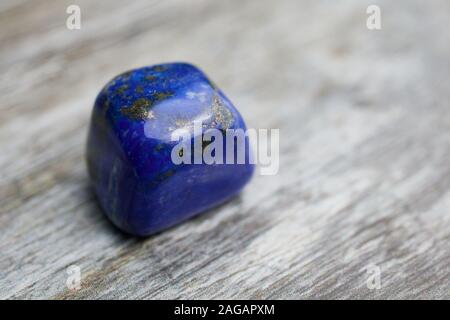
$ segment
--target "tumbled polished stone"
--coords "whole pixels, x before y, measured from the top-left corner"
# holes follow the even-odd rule
[[[171,153],[178,142],[173,140],[174,132],[192,133],[192,142],[202,138],[207,129],[218,129],[225,135],[232,129],[246,129],[242,117],[226,96],[208,79],[204,73],[192,65],[184,63],[171,63],[158,65],[132,70],[117,76],[106,85],[98,95],[93,109],[87,147],[87,159],[89,174],[100,204],[106,214],[116,226],[129,233],[142,236],[154,233],[174,225],[215,206],[236,195],[250,179],[254,170],[254,165],[249,162],[250,152],[247,136],[245,140],[245,164],[205,164],[174,163]],[[202,122],[201,132],[195,133],[194,122]],[[202,140],[202,148],[208,147],[208,143]],[[178,153],[183,154],[183,148]]]

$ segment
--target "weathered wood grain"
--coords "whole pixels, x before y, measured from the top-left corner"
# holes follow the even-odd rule
[[[10,1],[0,4],[0,297],[6,299],[31,298],[77,299],[94,298],[374,298],[450,299],[450,37],[448,33],[450,2],[442,0],[352,1],[147,1],[126,3],[119,1]],[[239,197],[204,215],[147,239],[137,239],[120,233],[101,214],[88,182],[84,160],[86,132],[93,100],[104,83],[125,69],[162,62],[179,60],[194,62],[207,72],[238,106],[251,128],[280,128],[280,170],[277,176],[257,176]],[[366,27],[366,7],[374,2],[382,8],[382,31],[369,31]],[[82,30],[69,31],[65,25],[67,5],[77,3],[82,11]],[[66,268],[75,263],[82,271],[82,289],[74,292],[66,287]],[[368,290],[366,267],[372,263],[381,268],[381,289]]]

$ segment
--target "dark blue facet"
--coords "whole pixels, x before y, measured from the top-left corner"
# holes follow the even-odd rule
[[[245,137],[245,164],[175,164],[171,158],[172,149],[178,143],[170,137],[175,130],[192,132],[193,121],[203,121],[202,132],[191,139],[201,139],[205,131],[211,128],[219,129],[225,135],[228,129],[246,129],[245,124],[240,114],[224,94],[208,79],[204,73],[192,65],[184,63],[172,63],[141,68],[127,72],[116,77],[103,88],[95,101],[88,138],[87,153],[88,170],[101,207],[116,226],[129,233],[142,236],[151,234],[172,226],[223,202],[239,192],[252,176],[254,165],[249,163],[250,151],[247,137]]]

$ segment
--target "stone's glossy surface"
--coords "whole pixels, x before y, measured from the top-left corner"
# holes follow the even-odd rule
[[[227,129],[245,129],[244,121],[232,104],[216,86],[210,82],[203,72],[190,64],[180,63],[173,63],[141,68],[124,73],[116,77],[105,86],[97,97],[93,110],[87,148],[88,170],[100,204],[109,218],[120,228],[129,233],[142,236],[151,234],[174,225],[223,202],[239,192],[251,177],[254,167],[249,161],[249,152],[248,139],[245,146],[246,156],[246,164],[174,164],[171,158],[171,150],[177,142],[171,140],[171,135],[176,129],[193,133],[193,121],[203,121],[202,130],[217,128],[223,132]],[[191,140],[203,137],[201,132],[200,136],[193,136]]]

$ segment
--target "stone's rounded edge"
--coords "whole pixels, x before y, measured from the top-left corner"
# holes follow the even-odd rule
[[[182,224],[201,215],[213,213],[214,209],[219,207],[225,203],[240,195],[243,191],[245,187],[251,180],[254,174],[255,165],[251,164],[246,164],[244,165],[236,165],[242,168],[238,174],[240,178],[239,183],[234,186],[233,190],[225,195],[220,197],[220,200],[212,202],[206,205],[184,212],[184,214],[179,216],[172,220],[161,223],[157,222],[153,223],[149,223],[148,217],[155,218],[155,214],[160,210],[155,209],[147,211],[147,217],[145,221],[133,220],[130,221],[126,228],[121,227],[122,230],[132,235],[140,237],[146,237],[154,235]],[[212,191],[210,190],[206,190],[203,195],[209,195]]]
[[[86,163],[91,185],[99,205],[103,212],[113,224],[122,230],[127,230],[126,217],[121,213],[127,210],[126,204],[133,201],[123,191],[134,187],[135,183],[134,177],[131,166],[127,161],[116,141],[112,141],[116,137],[110,132],[111,128],[99,110],[94,109],[92,113],[87,139],[86,150]]]
[[[167,66],[186,67],[194,70],[194,69],[203,73],[204,73],[198,66],[192,63],[184,61],[174,61],[172,62],[156,64],[149,67]]]
[[[127,79],[135,73],[141,71],[151,71],[153,70],[157,72],[161,72],[166,70],[172,67],[184,67],[200,72],[205,75],[207,74],[196,65],[192,63],[183,61],[174,61],[172,62],[162,63],[158,63],[146,66],[142,66],[134,68],[129,69],[113,77],[112,76],[108,82],[103,86],[102,90],[107,88],[113,83],[118,80]]]

